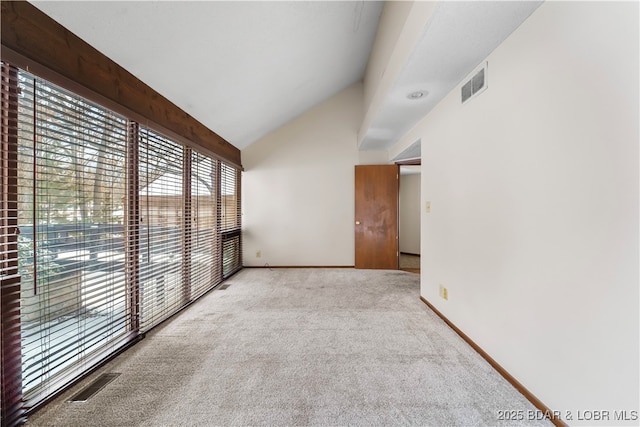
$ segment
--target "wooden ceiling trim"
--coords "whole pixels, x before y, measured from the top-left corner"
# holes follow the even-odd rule
[[[395,164],[400,165],[421,165],[421,158],[415,158],[417,159],[412,159],[396,161]]]

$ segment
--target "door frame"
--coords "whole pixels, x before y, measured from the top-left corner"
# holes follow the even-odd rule
[[[398,203],[398,225],[399,229],[398,234],[398,269],[401,270],[400,263],[400,257],[402,253],[400,249],[400,226],[402,213],[400,203],[400,193],[402,188],[401,167],[404,166],[421,166],[421,158],[414,158],[416,159],[411,159],[394,162],[397,166],[398,164],[399,184],[400,188],[399,192]],[[414,271],[411,269],[406,269],[405,271],[420,272],[418,271]]]

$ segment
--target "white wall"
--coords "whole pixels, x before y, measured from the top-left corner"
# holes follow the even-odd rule
[[[389,162],[388,155],[388,151],[358,151],[358,165],[371,165],[388,164]]]
[[[431,214],[422,213],[422,259],[421,294],[547,405],[556,410],[572,411],[574,425],[587,423],[576,419],[578,410],[638,410],[639,320],[638,182],[639,178],[638,2],[546,2],[488,57],[488,89],[467,104],[460,105],[460,85],[405,137],[405,142],[422,139],[422,202],[431,201]],[[449,301],[439,298],[439,283],[449,289]],[[608,421],[593,424],[623,425]]]
[[[399,246],[400,252],[415,254],[420,254],[420,187],[421,175],[419,174],[401,174],[400,179],[399,208]]]
[[[357,132],[362,115],[362,84],[355,84],[261,139],[241,152],[245,170],[242,177],[244,266],[261,266],[268,262],[271,266],[354,266],[354,166],[358,163]],[[261,251],[261,258],[256,258],[256,251]]]

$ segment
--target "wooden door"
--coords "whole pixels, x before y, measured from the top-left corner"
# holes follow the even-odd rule
[[[399,170],[397,165],[365,165],[363,166],[355,166],[355,267],[363,269],[398,269],[398,208],[399,186]]]

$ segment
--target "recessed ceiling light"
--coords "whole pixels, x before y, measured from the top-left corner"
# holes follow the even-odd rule
[[[428,92],[426,91],[416,91],[409,93],[407,96],[408,99],[414,100],[422,98],[428,94]]]

